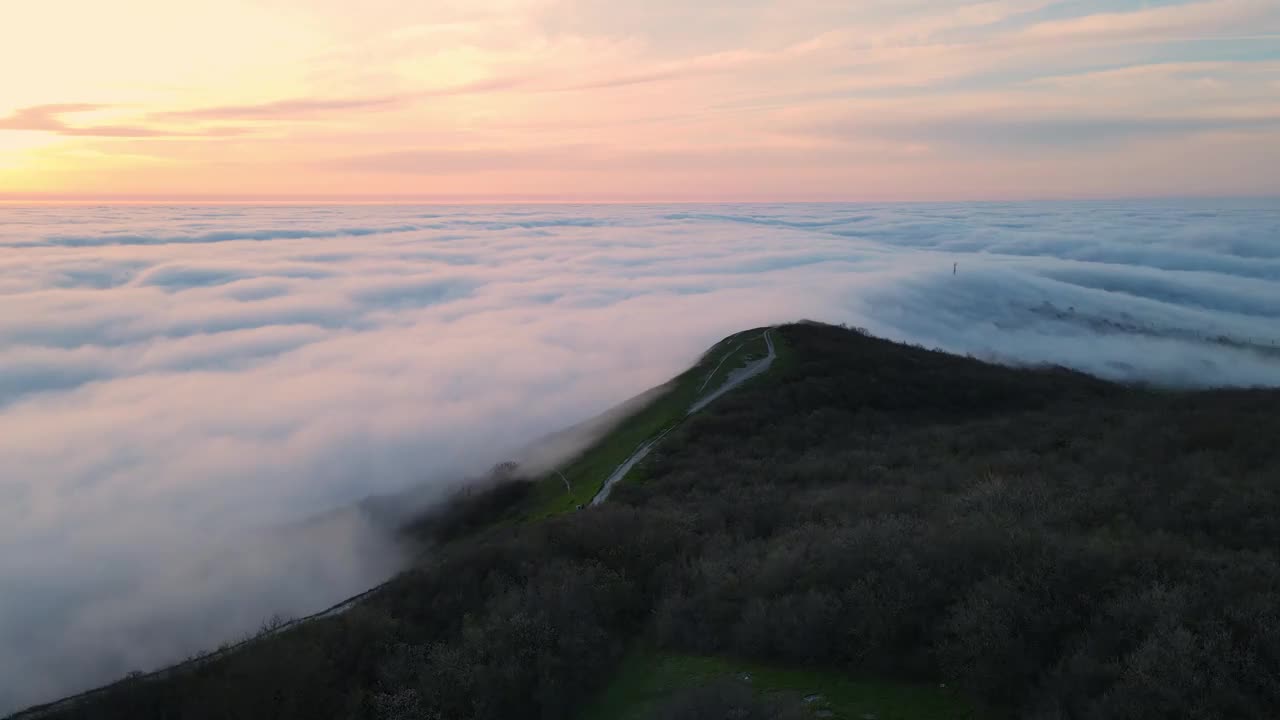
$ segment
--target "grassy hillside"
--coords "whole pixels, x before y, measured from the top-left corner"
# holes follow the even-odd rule
[[[764,328],[755,328],[726,337],[709,350],[690,368],[659,388],[654,388],[623,404],[634,406],[636,410],[623,422],[619,423],[564,466],[540,477],[529,491],[530,496],[509,504],[504,519],[511,520],[539,519],[573,510],[590,503],[600,490],[606,477],[638,448],[677,426],[685,420],[688,409],[698,398],[711,393],[721,386],[732,371],[765,354]]]
[[[404,718],[558,718],[981,717],[1082,718],[1271,717],[1280,698],[1280,391],[1187,392],[1123,387],[1059,369],[1013,369],[875,339],[841,328],[804,324],[776,329],[780,358],[772,370],[682,421],[676,397],[738,346],[723,342],[665,396],[605,438],[565,471],[583,494],[567,493],[558,477],[478,493],[453,510],[469,515],[423,563],[341,616],[307,623],[181,673],[130,681],[45,715],[60,718]],[[568,512],[645,438],[675,426],[604,506]]]
[[[606,688],[582,711],[581,720],[638,720],[671,714],[674,704],[688,704],[690,691],[713,691],[702,703],[764,709],[779,714],[793,714],[799,717],[819,716],[843,720],[858,720],[873,715],[879,720],[953,720],[972,717],[972,710],[947,687],[851,679],[846,673],[823,669],[782,667],[730,658],[638,651],[626,656]],[[712,715],[716,720],[733,714]]]

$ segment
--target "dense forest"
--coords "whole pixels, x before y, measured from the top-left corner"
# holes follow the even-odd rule
[[[132,679],[42,716],[93,719],[357,718],[366,720],[577,718],[635,648],[749,660],[954,689],[978,717],[1073,718],[1275,717],[1280,702],[1280,391],[1195,391],[1119,386],[1058,368],[1009,368],[869,337],[855,330],[805,323],[777,329],[787,360],[679,425],[604,505],[533,520],[521,514],[531,486],[518,480],[467,495],[412,526],[412,532],[435,543],[422,562],[349,611],[252,642],[243,649],[162,677]],[[801,706],[722,685],[678,694],[648,711],[653,718],[792,718],[809,716]]]

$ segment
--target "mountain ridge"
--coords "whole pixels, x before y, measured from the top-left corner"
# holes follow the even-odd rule
[[[623,679],[625,657],[745,657],[796,668],[834,668],[843,677],[917,683],[907,695],[948,684],[938,711],[966,717],[976,705],[991,715],[1061,712],[1066,716],[1119,717],[1159,703],[1150,692],[1170,694],[1185,712],[1203,706],[1251,712],[1279,699],[1264,681],[1273,634],[1246,643],[1214,635],[1213,627],[1265,627],[1265,600],[1280,598],[1280,568],[1273,550],[1280,533],[1280,491],[1267,481],[1280,466],[1272,441],[1276,390],[1186,391],[1123,386],[1060,368],[1011,368],[872,338],[852,329],[797,323],[777,328],[786,361],[686,421],[668,427],[669,415],[645,420],[647,429],[669,433],[607,504],[579,512],[562,503],[548,513],[544,493],[566,492],[556,476],[502,483],[467,496],[487,502],[471,523],[443,534],[429,522],[413,529],[439,551],[349,611],[263,638],[260,646],[212,659],[185,677],[136,678],[106,689],[89,702],[12,717],[209,717],[238,707],[239,716],[408,718],[435,711],[446,717],[572,717]],[[1150,654],[1178,649],[1189,664],[1139,679],[1124,670]],[[721,355],[711,352],[638,415],[697,381]],[[643,696],[626,713],[653,712],[670,698]],[[832,716],[845,717],[875,692],[861,692]],[[212,687],[240,688],[241,700],[216,699]],[[1255,663],[1253,671],[1227,664],[1228,650]],[[836,696],[814,673],[812,694]],[[884,717],[934,717],[878,707]],[[1089,664],[1118,656],[1117,671]],[[731,693],[715,702],[756,703]]]

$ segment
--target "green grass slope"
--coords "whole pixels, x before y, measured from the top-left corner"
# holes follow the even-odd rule
[[[742,685],[754,695],[796,708],[802,717],[827,717],[836,720],[861,720],[867,716],[882,720],[959,720],[972,717],[972,711],[955,693],[936,685],[927,685],[855,680],[843,673],[827,670],[797,669],[718,657],[693,656],[636,651],[625,658],[607,687],[587,705],[579,720],[643,720],[661,712],[662,703],[684,690],[726,682]]]
[[[765,354],[763,327],[731,335],[715,345],[693,366],[662,387],[649,391],[655,398],[608,432],[560,470],[563,475],[552,473],[540,479],[526,516],[538,518],[572,510],[589,503],[599,491],[608,475],[642,445],[674,427],[684,420],[687,410],[701,395],[709,393],[722,384],[729,371],[742,365],[746,354],[754,352],[757,359]],[[570,489],[566,490],[564,480],[569,481]]]

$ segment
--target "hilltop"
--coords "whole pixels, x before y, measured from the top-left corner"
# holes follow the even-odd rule
[[[403,531],[428,547],[417,566],[337,613],[269,633],[234,650],[157,675],[138,677],[28,715],[61,718],[377,718],[672,718],[735,717],[938,718],[1015,716],[1040,718],[1261,717],[1280,706],[1280,422],[1276,390],[1191,391],[1117,385],[1059,368],[1012,368],[878,339],[848,328],[803,323],[739,333],[714,346],[694,367],[614,417],[573,461],[551,468],[505,465],[485,483],[406,523]],[[606,501],[593,505],[612,476]]]

